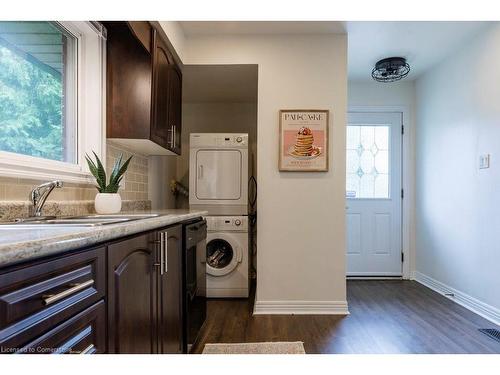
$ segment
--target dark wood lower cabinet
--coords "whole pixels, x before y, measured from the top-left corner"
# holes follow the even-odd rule
[[[182,224],[159,230],[140,234],[96,248],[53,257],[47,260],[39,260],[16,266],[0,269],[0,353],[81,353],[85,354],[102,353],[182,353],[184,346],[182,300],[183,296],[182,273]]]
[[[113,353],[157,353],[156,325],[157,317],[157,283],[158,273],[154,261],[156,256],[155,233],[137,236],[108,246],[108,352]]]
[[[110,353],[182,353],[182,346],[181,276],[182,226],[178,225],[167,229],[131,238],[108,246],[108,349]]]
[[[101,247],[69,255],[56,257],[46,261],[38,261],[26,265],[0,270],[0,346],[3,352],[15,352],[26,346],[35,347],[32,343],[37,342],[49,332],[67,322],[74,316],[105,297],[105,248]],[[99,349],[104,351],[106,345],[100,345]],[[105,337],[105,331],[100,330],[99,334]],[[42,341],[39,349],[45,349]]]
[[[182,323],[182,306],[181,302],[182,294],[182,252],[182,226],[179,225],[165,230],[166,254],[165,260],[166,264],[164,273],[160,277],[158,302],[159,300],[159,320],[160,324],[159,329],[159,335],[160,353],[182,354],[183,348]]]

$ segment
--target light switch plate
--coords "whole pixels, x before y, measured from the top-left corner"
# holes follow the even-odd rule
[[[486,169],[490,167],[490,155],[488,154],[482,154],[484,155],[480,155],[479,162],[479,168],[482,169]]]

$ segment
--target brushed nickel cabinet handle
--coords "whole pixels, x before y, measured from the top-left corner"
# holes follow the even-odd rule
[[[74,286],[59,293],[51,295],[42,295],[45,305],[49,305],[54,303],[64,298],[84,289],[94,284],[94,281],[95,280],[91,279],[79,284],[74,284]]]
[[[163,246],[164,250],[164,263],[165,261],[164,270],[166,274],[168,271],[168,236],[166,232],[164,232],[164,242]]]
[[[160,271],[160,275],[162,275],[166,272],[165,269],[165,254],[164,250],[165,242],[165,232],[160,232],[160,262],[161,266]]]
[[[89,354],[94,348],[94,344],[90,344],[90,345],[81,351],[80,354]]]
[[[172,149],[175,147],[175,125],[171,125],[171,140],[170,145]]]

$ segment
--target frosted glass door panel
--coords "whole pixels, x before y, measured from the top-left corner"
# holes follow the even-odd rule
[[[241,196],[241,174],[242,156],[240,151],[236,150],[199,150],[196,155],[196,195],[199,200],[238,200]]]
[[[390,194],[389,183],[390,179],[389,168],[389,152],[390,126],[386,125],[373,126],[369,125],[359,126],[350,124],[347,128],[347,157],[346,195],[349,198],[390,198]]]

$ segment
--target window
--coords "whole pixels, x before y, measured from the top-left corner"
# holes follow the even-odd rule
[[[363,126],[347,126],[346,185],[346,198],[389,198],[389,183],[390,179],[389,172],[389,152],[390,126],[379,126],[361,125]]]
[[[49,22],[0,22],[0,150],[48,159],[74,163],[76,159],[76,116],[74,103],[76,95],[76,50],[77,38],[57,24]]]
[[[70,182],[85,183],[91,181],[82,156],[87,152],[94,151],[104,158],[103,102],[104,88],[104,30],[100,25],[88,22],[2,21],[0,25],[0,175],[39,179],[58,178]]]

